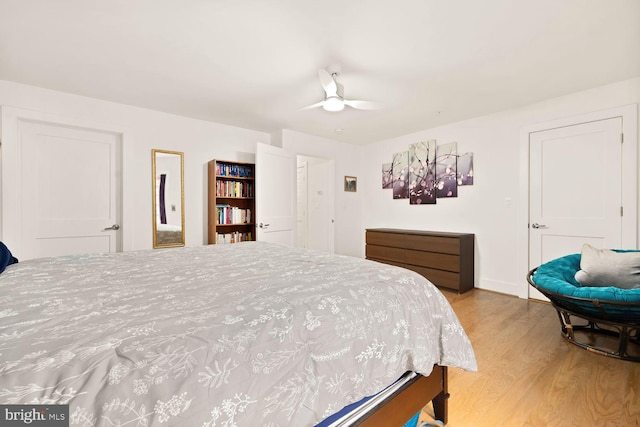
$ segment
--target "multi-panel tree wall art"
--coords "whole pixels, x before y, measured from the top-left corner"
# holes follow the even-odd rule
[[[385,189],[391,189],[393,186],[393,174],[392,163],[386,163],[382,165],[382,188]]]
[[[392,166],[393,182],[392,186],[393,190],[393,199],[404,199],[408,198],[408,192],[409,188],[408,184],[409,176],[409,161],[408,152],[403,152],[393,154]]]
[[[409,151],[410,166],[409,173],[409,194],[410,204],[436,204],[436,198],[435,186],[436,178],[436,140],[416,143],[411,145]]]
[[[391,163],[382,164],[382,189],[393,188],[393,199],[409,199],[409,204],[435,204],[438,198],[449,198],[458,196],[458,186],[473,185],[473,153],[457,154],[457,142],[437,145],[435,139],[411,144],[408,151],[393,154]]]

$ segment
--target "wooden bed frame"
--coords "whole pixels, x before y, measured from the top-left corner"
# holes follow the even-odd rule
[[[432,401],[435,417],[446,424],[448,416],[448,384],[447,367],[436,365],[430,375],[426,377],[419,375],[407,382],[388,399],[382,402],[372,411],[355,424],[361,427],[379,427],[402,426],[413,416]]]

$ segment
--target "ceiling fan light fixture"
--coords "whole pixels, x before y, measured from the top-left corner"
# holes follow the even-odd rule
[[[337,96],[330,96],[332,97],[327,97],[323,104],[323,109],[330,112],[336,112],[341,111],[343,110],[345,105],[343,99]]]

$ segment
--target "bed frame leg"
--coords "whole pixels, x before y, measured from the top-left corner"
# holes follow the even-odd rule
[[[435,419],[442,421],[446,425],[448,421],[448,400],[450,396],[448,392],[448,379],[447,366],[438,367],[442,369],[442,391],[432,400],[434,411]]]

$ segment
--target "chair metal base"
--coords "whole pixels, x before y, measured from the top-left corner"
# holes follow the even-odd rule
[[[546,296],[558,313],[562,330],[562,336],[571,343],[595,353],[628,361],[640,362],[640,318],[637,314],[621,315],[611,309],[638,309],[638,303],[633,303],[591,300],[583,298],[577,298],[552,292],[537,285],[532,279],[537,267],[528,272],[527,279],[528,283]],[[594,342],[598,342],[598,337],[612,337],[618,341],[615,349],[608,348],[582,340],[576,336],[576,332],[580,332],[580,337],[585,336]],[[594,315],[583,309],[586,303],[594,307]],[[580,319],[581,323],[576,324],[572,321],[572,317]]]
[[[629,361],[640,362],[640,328],[637,326],[631,326],[624,324],[592,318],[566,310],[557,306],[552,302],[552,304],[557,311],[559,316],[562,330],[562,336],[569,342],[594,353]],[[606,348],[581,340],[576,337],[576,332],[583,332],[596,338],[600,336],[612,337],[617,339],[617,349]],[[579,319],[587,323],[577,324],[572,321],[572,317]],[[629,353],[630,348],[635,348],[634,354]]]

